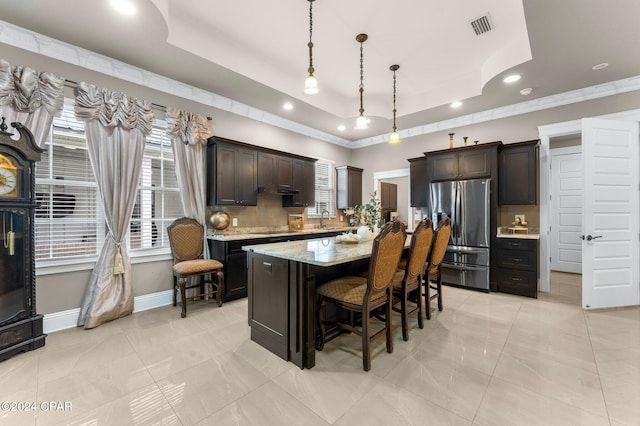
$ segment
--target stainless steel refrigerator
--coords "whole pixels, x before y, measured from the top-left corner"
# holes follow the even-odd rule
[[[429,202],[430,212],[434,226],[444,217],[450,217],[452,225],[451,237],[442,266],[443,283],[489,291],[490,239],[490,203],[491,179],[468,180],[439,182],[430,184]]]

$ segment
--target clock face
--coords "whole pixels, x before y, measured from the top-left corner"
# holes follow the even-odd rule
[[[0,196],[8,194],[13,192],[16,187],[17,183],[17,178],[15,174],[15,170],[11,170],[3,168],[0,168]]]
[[[0,154],[0,197],[19,197],[19,174],[18,176],[19,169],[12,160],[11,158]]]

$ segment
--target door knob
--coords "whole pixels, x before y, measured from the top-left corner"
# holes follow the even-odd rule
[[[586,238],[587,241],[590,241],[598,238],[602,238],[602,236],[597,236],[587,235]],[[585,236],[583,234],[581,237],[582,240],[585,240]]]

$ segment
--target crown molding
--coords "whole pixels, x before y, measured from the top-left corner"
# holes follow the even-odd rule
[[[198,102],[212,107],[300,134],[306,136],[349,148],[352,141],[290,120],[234,100],[128,64],[108,57],[49,37],[0,20],[0,42],[87,69],[111,76],[169,94]]]
[[[586,101],[633,91],[640,90],[640,75],[627,78],[544,97],[458,117],[451,119],[419,126],[398,131],[401,139],[433,133],[498,119],[519,115],[542,110]],[[386,142],[389,137],[389,133],[353,141],[350,147],[354,149]]]
[[[389,133],[374,136],[353,141],[293,121],[234,100],[128,64],[14,25],[0,20],[0,42],[87,69],[95,71],[172,95],[197,102],[247,118],[313,138],[351,149],[355,149],[388,142]],[[400,138],[404,139],[480,123],[619,94],[640,89],[640,75],[632,77],[527,101],[410,128],[398,131]]]

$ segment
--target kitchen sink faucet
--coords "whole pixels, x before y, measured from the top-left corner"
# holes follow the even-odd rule
[[[321,228],[325,228],[326,226],[324,223],[324,216],[325,212],[328,216],[330,214],[328,210],[324,209],[325,210],[322,210],[320,218],[320,223],[319,227]]]

